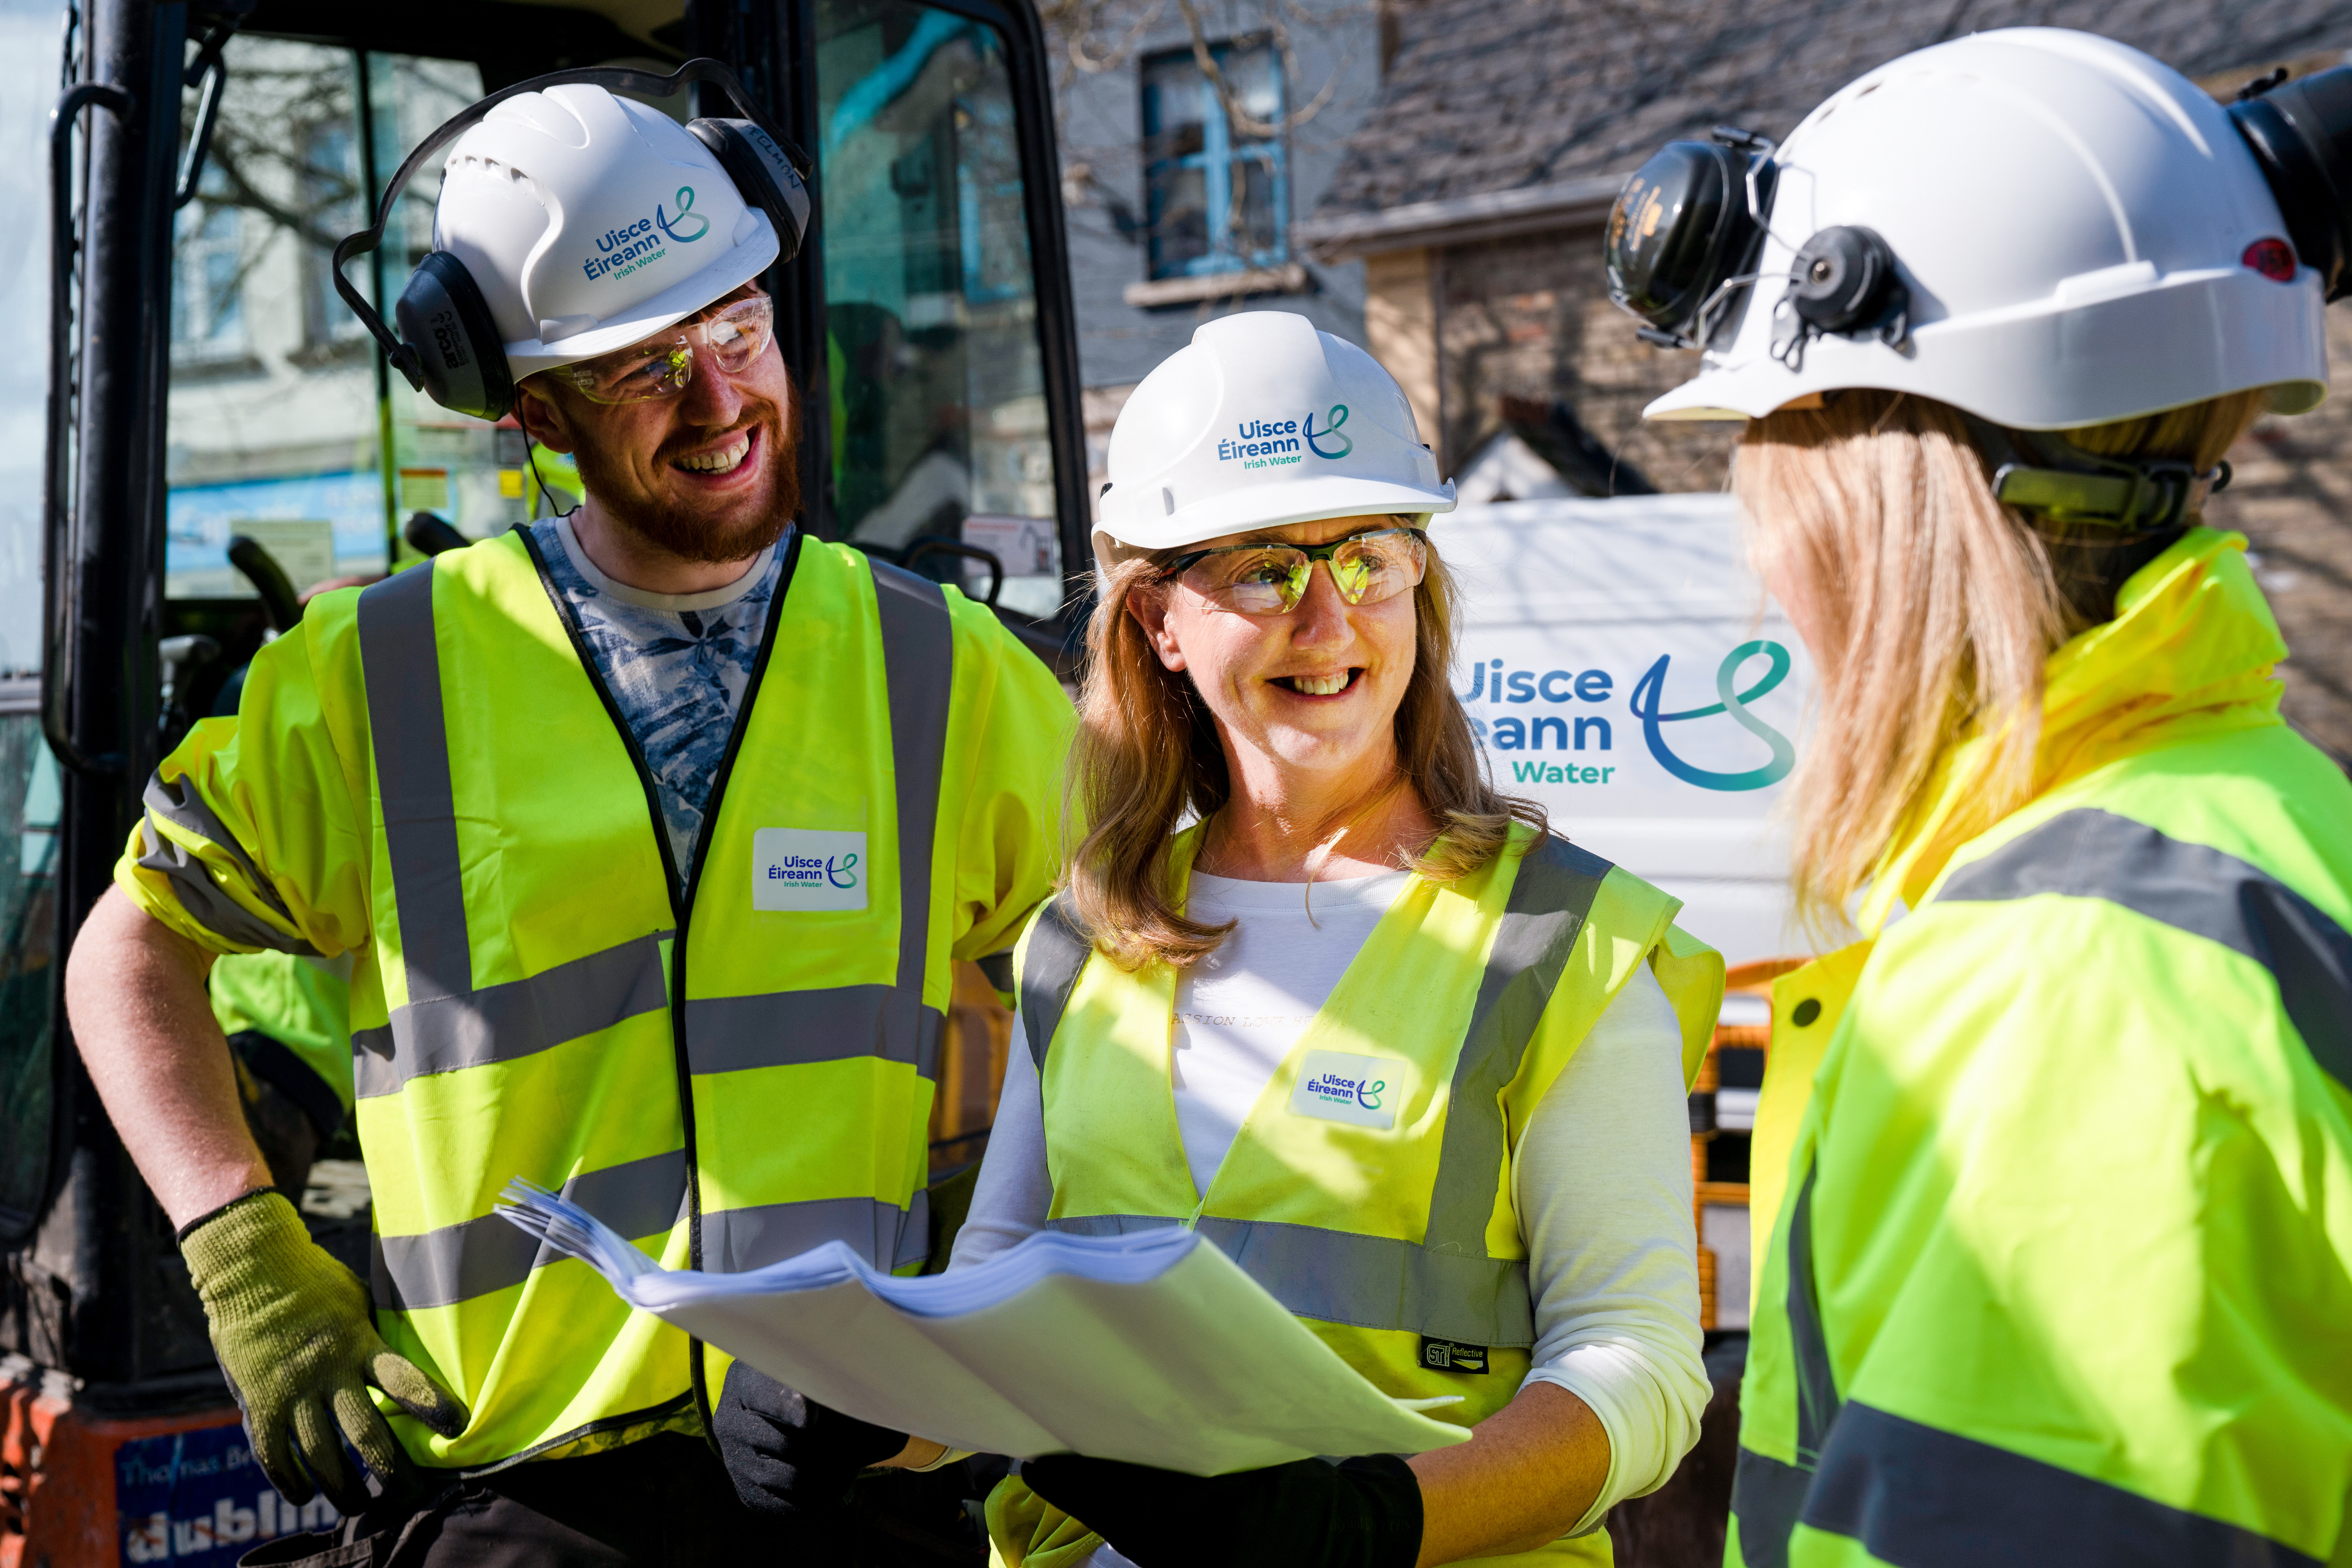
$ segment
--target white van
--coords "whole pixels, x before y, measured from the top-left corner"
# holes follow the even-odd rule
[[[1680,923],[1734,963],[1810,953],[1793,921],[1786,877],[1788,838],[1775,819],[1813,679],[1802,646],[1748,567],[1735,503],[1725,495],[1674,495],[1606,500],[1547,500],[1467,507],[1433,520],[1431,537],[1463,590],[1456,682],[1499,788],[1540,801],[1556,830],[1685,900]],[[1744,1174],[1761,1059],[1748,1058],[1736,1087],[1728,1057],[1712,1124],[1735,1139],[1710,1143],[1702,1159],[1710,1171],[1727,1155],[1737,1162],[1722,1184],[1696,1189],[1704,1282],[1717,1330],[1747,1328],[1750,1234]],[[1724,1024],[1763,1024],[1769,1015],[1760,996],[1727,996]]]
[[[1808,951],[1790,915],[1786,834],[1774,820],[1811,685],[1811,668],[1791,628],[1747,566],[1735,502],[1725,495],[1667,495],[1605,500],[1548,500],[1467,507],[1433,520],[1431,538],[1460,585],[1463,612],[1456,683],[1499,788],[1542,802],[1557,831],[1684,900],[1681,923],[1735,963]]]

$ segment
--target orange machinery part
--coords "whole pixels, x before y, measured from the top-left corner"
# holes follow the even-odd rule
[[[62,1378],[32,1371],[0,1384],[0,1568],[117,1568],[124,1550],[116,1504],[115,1465],[117,1450],[126,1442],[236,1425],[240,1418],[234,1405],[142,1418],[99,1418],[76,1408]]]

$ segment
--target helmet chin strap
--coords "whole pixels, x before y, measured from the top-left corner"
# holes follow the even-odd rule
[[[1993,468],[1993,492],[2001,503],[2059,521],[2092,523],[2135,534],[2178,530],[2231,479],[2231,466],[2223,461],[2200,473],[2184,460],[2110,458],[2084,451],[2055,433],[2008,429],[1964,414],[1964,419],[1981,453]]]

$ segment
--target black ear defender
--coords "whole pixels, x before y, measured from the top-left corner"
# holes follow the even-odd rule
[[[2352,66],[2338,66],[2289,82],[2283,68],[2245,86],[2227,110],[2253,154],[2278,204],[2297,258],[2319,271],[2327,302],[2352,293]]]
[[[768,215],[780,240],[779,265],[796,258],[808,225],[812,204],[806,183],[787,146],[757,121],[745,119],[698,118],[688,122],[686,129],[709,150],[747,202]]]
[[[1610,215],[1603,240],[1611,301],[1644,322],[1638,334],[1646,342],[1675,348],[1701,347],[1729,315],[1738,289],[1754,279],[1751,270],[1763,237],[1777,174],[1772,142],[1727,125],[1715,129],[1709,141],[1677,141],[1666,144],[1629,177]]]
[[[452,411],[495,422],[512,411],[515,384],[488,300],[459,258],[449,252],[433,251],[419,264],[394,307],[398,336],[345,274],[346,262],[378,248],[400,195],[418,170],[509,98],[567,84],[593,85],[640,99],[669,99],[690,83],[709,83],[733,102],[740,118],[697,118],[685,128],[712,152],[747,205],[765,212],[779,239],[779,264],[798,257],[814,206],[805,179],[812,166],[804,153],[765,122],[733,72],[720,61],[705,58],[689,60],[671,75],[625,68],[595,68],[556,72],[515,84],[476,102],[435,130],[408,156],[387,183],[371,226],[339,241],[332,255],[332,278],[339,295],[383,347],[390,363],[415,388]]]

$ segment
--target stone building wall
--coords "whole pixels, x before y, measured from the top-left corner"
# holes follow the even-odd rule
[[[1696,357],[1641,343],[1633,320],[1607,303],[1597,229],[1538,234],[1433,252],[1428,264],[1430,295],[1436,300],[1437,384],[1446,466],[1458,469],[1500,426],[1499,403],[1506,396],[1566,401],[1601,442],[1667,491],[1717,490],[1726,483],[1737,427],[1728,425],[1643,422],[1639,414],[1648,401],[1695,373]],[[2231,454],[2234,483],[2208,508],[2209,521],[2248,535],[2257,575],[2279,618],[2292,654],[2281,669],[2288,721],[2352,770],[2352,384],[2312,414],[2294,418],[2266,416]],[[2332,363],[2352,383],[2352,305],[2328,312]]]

